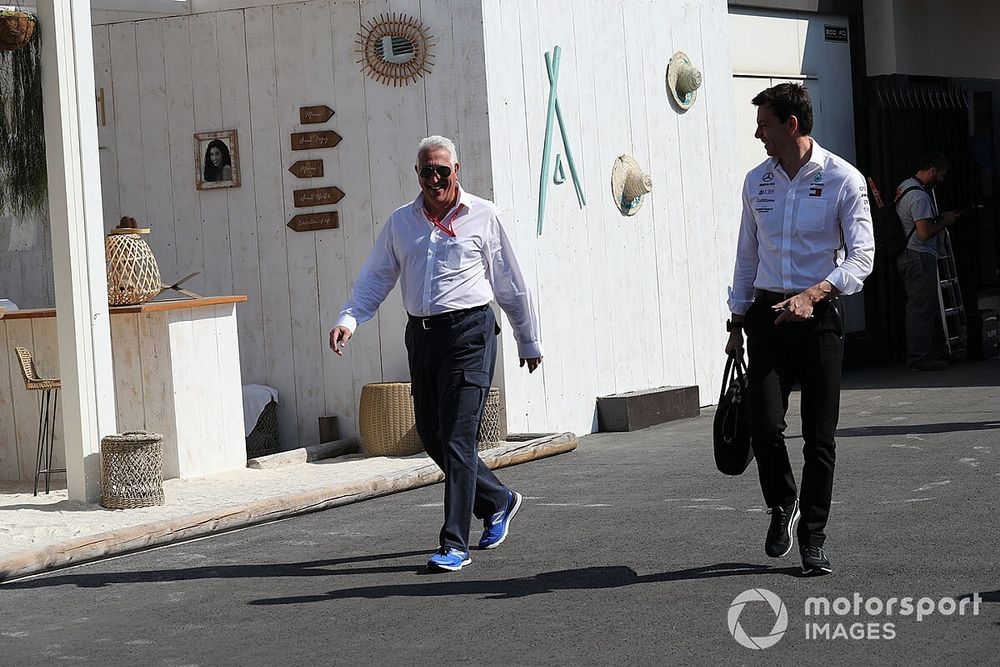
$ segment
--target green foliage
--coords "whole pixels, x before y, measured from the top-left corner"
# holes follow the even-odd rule
[[[18,216],[24,216],[44,209],[47,204],[47,188],[46,161],[42,99],[40,30],[37,24],[29,45],[13,51],[0,51],[0,210]]]

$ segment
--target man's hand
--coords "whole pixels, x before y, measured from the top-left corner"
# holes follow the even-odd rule
[[[529,374],[534,372],[537,367],[542,364],[542,357],[538,357],[536,358],[520,358],[519,367],[524,367],[527,362]]]
[[[955,223],[959,218],[962,212],[953,210],[941,213],[939,217],[940,224],[944,226],[948,226]]]
[[[735,355],[741,358],[744,354],[744,339],[742,331],[742,328],[734,328],[730,333],[725,349],[726,355]]]
[[[352,335],[351,331],[347,328],[343,326],[336,326],[331,330],[329,344],[331,349],[339,356],[343,356],[343,349]]]
[[[814,304],[839,295],[839,290],[828,281],[824,280],[819,283],[788,299],[774,305],[771,309],[782,312],[775,320],[775,325],[787,321],[798,322],[812,319]]]

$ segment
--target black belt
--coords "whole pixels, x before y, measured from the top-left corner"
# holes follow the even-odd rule
[[[761,302],[772,305],[791,298],[802,292],[778,292],[759,289],[754,289],[754,302]]]
[[[410,321],[425,330],[429,330],[452,325],[473,314],[485,311],[489,307],[487,303],[480,306],[423,317],[409,315]]]

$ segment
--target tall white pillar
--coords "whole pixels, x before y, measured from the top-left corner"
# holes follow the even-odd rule
[[[94,104],[94,68],[89,0],[38,0],[37,6],[42,43],[43,99],[53,264],[56,302],[62,411],[69,498],[96,502],[100,495],[100,437],[116,431],[103,222],[96,114]]]

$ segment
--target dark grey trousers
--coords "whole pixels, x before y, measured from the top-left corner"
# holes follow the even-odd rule
[[[900,271],[907,295],[906,314],[907,363],[912,363],[932,359],[940,359],[947,355],[947,351],[941,319],[938,289],[937,256],[908,249],[897,259],[897,267]]]
[[[408,353],[416,426],[425,450],[445,474],[444,523],[440,535],[440,545],[467,551],[471,516],[483,519],[503,509],[508,499],[508,490],[479,457],[477,449],[478,429],[495,368],[496,350],[496,323],[492,309],[486,307],[431,320],[426,330],[420,320],[411,317],[406,329],[405,340]]]

